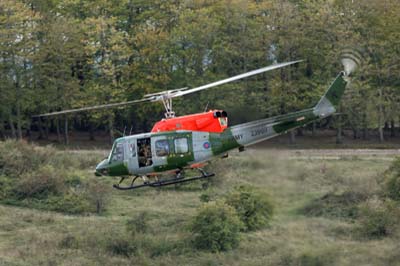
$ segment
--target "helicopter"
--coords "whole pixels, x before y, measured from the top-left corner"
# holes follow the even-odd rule
[[[48,113],[34,116],[38,117],[44,117],[105,108],[110,108],[146,102],[162,102],[165,109],[165,118],[156,123],[150,132],[120,137],[114,141],[113,145],[108,157],[96,165],[95,176],[120,176],[120,181],[112,187],[121,190],[131,190],[146,187],[159,187],[208,178],[215,175],[202,169],[208,162],[217,158],[226,158],[229,152],[236,149],[240,152],[244,151],[245,147],[274,137],[310,123],[333,115],[336,111],[347,84],[349,75],[360,63],[359,57],[348,52],[342,60],[345,70],[340,72],[314,107],[294,112],[232,126],[228,127],[228,114],[222,110],[212,110],[201,113],[182,116],[175,116],[171,99],[193,93],[272,70],[299,63],[303,60],[275,64],[205,85],[191,89],[185,88],[164,91],[145,95],[142,99]],[[186,177],[184,172],[189,169],[199,170],[200,176]],[[132,178],[128,185],[121,185],[128,176]],[[170,174],[168,178],[162,178],[166,174]]]

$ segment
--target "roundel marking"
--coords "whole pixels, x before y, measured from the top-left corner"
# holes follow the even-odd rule
[[[205,149],[209,149],[210,147],[210,143],[209,142],[205,142],[204,141],[203,146]]]

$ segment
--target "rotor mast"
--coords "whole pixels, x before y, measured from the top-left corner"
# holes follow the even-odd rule
[[[173,111],[172,98],[168,97],[168,95],[163,95],[161,100],[164,106],[166,112],[164,114],[167,119],[175,117],[175,112]]]

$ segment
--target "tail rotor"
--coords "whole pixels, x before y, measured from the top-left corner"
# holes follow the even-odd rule
[[[344,72],[346,76],[350,76],[357,68],[361,66],[363,59],[361,52],[355,49],[352,49],[348,48],[343,50],[340,56],[340,59],[342,64],[344,68]]]

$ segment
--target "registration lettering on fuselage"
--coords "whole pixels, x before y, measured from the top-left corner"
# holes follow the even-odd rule
[[[235,140],[239,140],[243,139],[243,134],[236,134],[238,135],[234,135]]]
[[[251,136],[253,137],[261,135],[264,135],[268,133],[269,131],[268,127],[261,127],[263,128],[259,128],[251,131]]]

